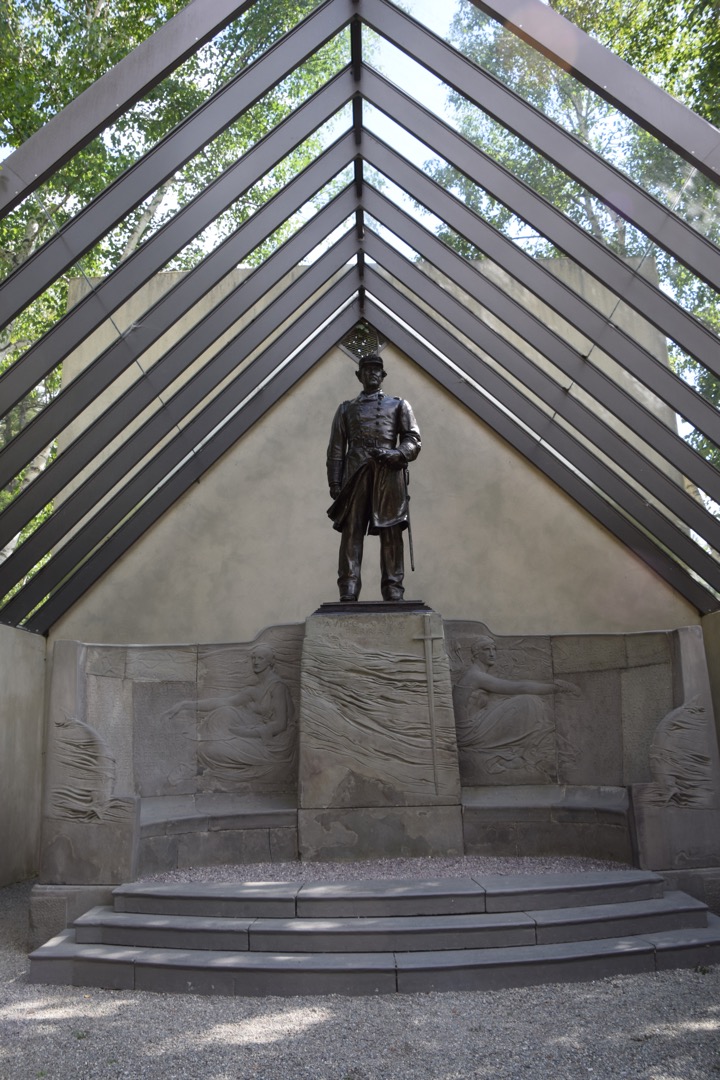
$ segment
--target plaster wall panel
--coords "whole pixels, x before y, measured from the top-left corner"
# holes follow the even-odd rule
[[[54,627],[51,636],[103,642],[250,641],[264,625],[302,621],[323,602],[335,599],[338,538],[325,513],[330,502],[325,475],[325,456],[331,421],[338,403],[356,395],[355,363],[339,350],[333,350],[162,517]],[[698,611],[524,459],[391,345],[384,351],[387,393],[405,396],[413,405],[423,436],[423,451],[409,471],[417,573],[406,573],[406,596],[423,600],[446,619],[484,619],[497,634],[626,633],[697,624]],[[371,536],[366,544],[363,599],[380,599],[378,542]]]
[[[90,404],[61,433],[58,443],[60,453],[106,410],[112,407],[117,397],[135,384],[152,375],[152,367],[169,349],[226,298],[230,292],[248,276],[248,269],[239,269],[226,275],[215,288],[179,317],[168,331],[153,345],[142,354],[138,362],[123,370],[107,389],[95,396]],[[157,274],[131,297],[114,315],[83,342],[63,363],[63,388],[67,385],[122,334],[135,324],[146,318],[149,310],[171,289],[186,277],[186,271],[166,271]],[[110,441],[105,454],[122,447],[123,441],[154,413],[165,407],[168,399],[187,382],[214,356],[264,309],[289,282],[301,275],[302,267],[295,267],[279,284],[266,292],[261,301],[251,306],[243,318],[217,339],[207,350],[196,356],[166,388],[136,417],[128,421],[121,434]],[[75,279],[70,282],[68,306],[73,307],[96,282],[84,279]],[[73,479],[56,499],[57,506],[93,472],[97,462],[92,462]],[[113,498],[110,493],[101,500],[101,504]],[[130,472],[136,472],[141,466],[136,465]]]
[[[5,626],[0,627],[0,760],[0,886],[31,877],[38,869],[44,718],[44,700],[46,645],[44,638]]]

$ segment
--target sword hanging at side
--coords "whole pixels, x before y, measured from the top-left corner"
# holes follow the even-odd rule
[[[415,572],[414,553],[413,538],[409,504],[410,498],[408,490],[409,485],[408,470],[405,466],[403,471],[405,490],[405,494],[407,513],[407,522],[408,540],[410,559],[411,571]]]

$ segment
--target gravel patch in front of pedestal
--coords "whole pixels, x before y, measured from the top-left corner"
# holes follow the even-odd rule
[[[308,862],[258,863],[247,865],[228,865],[193,867],[144,877],[139,880],[150,882],[183,884],[204,881],[219,883],[241,881],[327,881],[412,878],[423,879],[450,877],[477,877],[485,875],[502,875],[581,872],[585,871],[632,870],[627,864],[577,857],[509,857],[458,856],[365,860],[354,862]]]

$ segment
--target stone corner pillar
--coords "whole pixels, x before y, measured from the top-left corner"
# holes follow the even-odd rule
[[[427,609],[408,611],[363,610],[360,604],[353,612],[317,613],[307,618],[302,660],[299,735],[299,846],[302,859],[320,860],[463,854],[460,784],[450,674],[441,616]]]

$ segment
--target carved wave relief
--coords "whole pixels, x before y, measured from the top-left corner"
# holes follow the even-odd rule
[[[132,812],[132,800],[114,797],[116,770],[115,760],[104,738],[90,725],[73,717],[55,721],[56,728],[53,746],[53,785],[50,792],[50,817],[88,821],[115,821],[127,819]]]
[[[437,772],[451,778],[457,769],[447,666],[437,666],[432,675],[434,717],[429,717],[428,665],[425,653],[393,652],[328,638],[307,643],[304,662],[303,703],[303,739],[317,758],[333,763],[350,765],[355,772],[371,776],[377,783],[419,794],[432,794],[435,789],[432,756],[431,733],[435,738]],[[429,732],[434,721],[435,732]]]
[[[708,737],[706,711],[697,697],[668,713],[659,723],[650,746],[649,758],[652,782],[642,786],[639,796],[645,804],[658,806],[707,807],[715,805],[712,761],[706,749]]]

